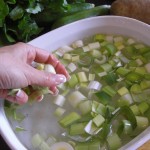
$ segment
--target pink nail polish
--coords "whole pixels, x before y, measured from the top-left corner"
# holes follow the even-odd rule
[[[66,77],[63,75],[57,75],[55,79],[55,81],[56,85],[66,82]]]
[[[59,92],[59,90],[57,88],[55,92],[53,95],[53,96],[57,96]]]
[[[19,89],[20,90],[16,93],[16,97],[20,98],[20,99],[24,98],[24,93]]]
[[[38,97],[37,100],[39,102],[43,100],[44,96],[42,95]]]
[[[23,104],[27,102],[28,100],[28,96],[26,95],[25,94],[22,90],[19,90],[16,94],[16,100],[18,104]]]

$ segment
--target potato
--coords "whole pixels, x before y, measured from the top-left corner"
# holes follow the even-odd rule
[[[110,11],[111,15],[124,16],[136,19],[144,22],[148,24],[150,24],[150,0],[117,0],[113,2],[111,6],[111,10]]]

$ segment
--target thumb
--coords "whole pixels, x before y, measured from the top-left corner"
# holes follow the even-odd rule
[[[47,72],[42,71],[34,69],[34,72],[32,72],[32,77],[30,77],[30,81],[31,79],[30,83],[34,85],[37,85],[51,88],[52,87],[56,86],[62,83],[66,82],[66,77],[62,74],[54,74]],[[31,73],[30,74],[31,76]]]

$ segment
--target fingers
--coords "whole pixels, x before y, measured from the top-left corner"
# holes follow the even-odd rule
[[[51,88],[50,86],[50,91],[52,91],[52,93],[54,96],[58,95],[59,91],[56,86],[52,86]]]
[[[58,62],[55,68],[56,72],[60,74],[64,74],[66,76],[67,80],[70,80],[70,75],[69,74],[63,65],[59,62]]]
[[[66,82],[66,77],[64,75],[60,74],[54,74],[42,71],[36,70],[35,68],[31,68],[29,72],[28,71],[28,76],[30,80],[31,81],[29,81],[31,85],[37,85],[51,88],[56,86],[62,83]],[[55,94],[55,89],[54,92]]]
[[[44,63],[53,65],[56,70],[56,73],[65,75],[68,80],[70,77],[67,71],[64,66],[60,63],[58,59],[48,52],[43,50],[36,47],[32,47],[33,51],[32,52],[34,51],[35,52],[34,56],[35,54],[35,61],[40,63]],[[33,53],[32,54],[33,56]]]
[[[19,90],[14,96],[8,95],[8,90],[0,90],[0,97],[4,99],[6,99],[11,102],[16,103],[21,105],[22,104],[26,103],[28,101],[28,97],[26,93],[22,90]]]

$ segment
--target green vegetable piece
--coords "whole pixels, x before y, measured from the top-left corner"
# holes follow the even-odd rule
[[[140,114],[140,112],[139,107],[135,104],[131,106],[130,107],[130,108],[134,114],[135,116],[136,114],[136,116]]]
[[[104,72],[104,69],[98,65],[96,64],[95,63],[92,67],[91,72],[92,73],[98,74],[99,73]]]
[[[112,70],[112,66],[108,63],[104,63],[106,64],[102,64],[101,67],[102,69],[103,67],[104,71],[108,72]]]
[[[5,20],[6,15],[7,16],[9,12],[9,8],[6,2],[2,0],[0,0],[0,8],[1,6],[0,11],[0,27],[3,27]]]
[[[122,51],[123,55],[130,59],[134,56],[137,55],[137,51],[135,47],[132,45],[128,45],[130,46],[126,46]]]
[[[102,91],[106,93],[112,97],[116,95],[117,91],[116,91],[110,86],[106,86],[104,87],[103,87]]]
[[[15,131],[17,132],[26,131],[26,129],[22,127],[18,126],[16,126]]]
[[[122,143],[120,138],[119,137],[116,133],[112,133],[114,134],[109,135],[107,138],[108,145],[110,150],[116,150],[121,147],[121,143]]]
[[[20,32],[19,39],[24,39],[22,40],[27,41],[29,40],[31,36],[36,35],[38,35],[42,30],[42,28],[39,28],[35,21],[32,20],[29,16],[25,15],[19,22],[18,24],[18,28]]]
[[[149,51],[145,53],[144,52],[143,57],[147,59],[148,62],[150,59],[150,52]]]
[[[123,133],[126,134],[130,134],[132,131],[132,126],[130,122],[131,121],[125,120],[121,121],[123,122],[124,128]]]
[[[130,71],[129,69],[123,67],[119,67],[116,71],[117,74],[122,76],[126,76]]]
[[[150,107],[144,114],[144,116],[148,118],[148,119],[150,123]]]
[[[71,113],[62,118],[59,122],[61,126],[66,127],[67,127],[81,118],[81,116],[75,112],[71,112]]]
[[[19,6],[17,6],[12,10],[11,10],[10,14],[9,14],[11,19],[14,21],[19,19],[22,18],[23,14],[24,16],[24,11],[22,7],[18,5]]]
[[[99,137],[104,143],[106,141],[107,137],[109,134],[111,130],[111,124],[110,124],[106,122],[104,122],[102,126],[102,130],[100,134],[99,133]]]
[[[71,77],[72,78],[68,81],[69,87],[73,88],[73,86],[74,88],[76,84],[77,86],[78,82],[79,82],[77,77],[76,74],[72,74]]]
[[[106,93],[102,91],[98,91],[100,92],[96,92],[95,94],[98,98],[101,103],[105,105],[109,103],[111,99],[111,96]]]
[[[111,85],[116,83],[117,81],[117,75],[115,73],[111,72],[109,73],[102,78],[106,81],[106,83],[109,85]]]
[[[100,142],[98,141],[94,142],[92,142],[88,144],[88,150],[99,150],[100,148]]]
[[[90,100],[86,100],[84,101],[80,103],[79,103],[78,107],[81,113],[84,115],[90,112],[91,112],[92,108],[92,104]]]
[[[75,14],[64,17],[63,17],[58,20],[53,24],[52,29],[54,29],[61,26],[65,25],[78,20],[86,18],[100,15],[104,15],[108,14],[110,7],[109,7],[105,5],[100,5],[102,6],[98,6],[94,8],[92,8],[88,10],[84,10],[80,12],[75,13]]]
[[[141,113],[144,114],[149,108],[149,104],[147,102],[143,102],[139,104],[138,107]]]
[[[73,124],[70,126],[69,133],[71,136],[78,135],[85,134],[84,127],[85,129],[85,125],[88,123],[76,123],[74,124]]]
[[[134,129],[135,129],[137,125],[137,122],[135,116],[130,108],[131,107],[125,106],[123,106],[121,107],[119,112],[121,113],[119,114],[123,114],[127,119],[128,120],[131,122],[133,130]]]
[[[90,66],[93,62],[93,58],[90,56],[86,54],[83,55],[82,53],[80,56],[80,60],[78,61],[78,65],[82,67],[90,67]]]
[[[124,106],[129,106],[130,104],[128,100],[122,99],[120,98],[117,102],[117,104],[119,107]]]
[[[96,34],[94,37],[94,41],[96,41],[103,42],[105,39],[105,35],[103,34]]]
[[[80,11],[89,9],[94,8],[94,4],[90,3],[86,3],[82,1],[79,3],[74,3],[69,5],[70,7],[70,8],[67,13],[66,15],[71,14],[72,12],[72,14]]]
[[[144,90],[150,88],[150,81],[144,80],[142,80],[140,84],[141,89]]]
[[[50,150],[50,148],[48,144],[44,141],[43,140],[39,147],[40,150]]]
[[[142,77],[141,75],[135,72],[131,72],[127,74],[126,79],[129,81],[133,82],[137,82],[141,81]]]
[[[130,92],[136,94],[143,92],[142,91],[141,86],[138,84],[133,84],[130,89]]]
[[[10,42],[15,42],[15,39],[7,32],[10,32],[14,34],[16,34],[16,31],[11,29],[9,29],[6,27],[6,23],[5,25],[4,23],[3,28],[5,36],[8,41],[8,42],[12,43]]]
[[[86,143],[79,143],[75,146],[75,150],[88,150],[88,144]]]
[[[130,92],[128,90],[126,87],[122,87],[117,91],[118,93],[118,94],[122,96]]]
[[[33,7],[33,6],[26,9],[27,12],[32,14],[36,14],[42,11],[43,10],[43,6],[38,3]]]
[[[33,135],[31,142],[33,147],[36,148],[38,148],[40,145],[44,140],[41,136],[40,134],[36,133],[37,134]]]
[[[93,118],[93,121],[97,127],[99,127],[104,123],[105,119],[102,115],[98,114],[97,116]]]
[[[136,67],[135,70],[135,72],[141,75],[145,75],[146,73],[146,69],[143,67]]]
[[[148,128],[149,122],[147,117],[140,116],[136,116],[137,126],[138,129],[145,129],[147,126]]]
[[[109,55],[114,55],[116,53],[117,49],[118,48],[114,47],[116,46],[110,43],[106,45],[105,46],[106,50],[108,51]]]
[[[139,49],[138,51],[140,54],[144,54],[148,52],[149,52],[149,47],[145,46],[145,47]]]
[[[11,4],[15,4],[16,2],[16,0],[7,0],[7,3]]]
[[[103,116],[105,116],[106,110],[106,108],[103,104],[99,103],[96,109],[96,112],[102,115]]]

